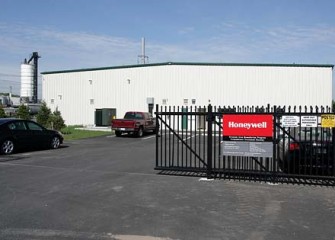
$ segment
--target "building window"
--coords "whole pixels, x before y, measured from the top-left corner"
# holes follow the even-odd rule
[[[51,99],[51,104],[54,104],[54,99]]]
[[[92,85],[93,81],[94,80],[89,80],[89,84]]]
[[[188,99],[184,99],[184,105],[188,105]]]
[[[94,99],[90,99],[90,104],[93,105],[94,103]]]
[[[196,99],[192,99],[192,103],[193,105],[196,104]]]
[[[58,95],[59,100],[62,100],[62,95]]]
[[[167,99],[162,99],[162,104],[165,105],[167,104]]]

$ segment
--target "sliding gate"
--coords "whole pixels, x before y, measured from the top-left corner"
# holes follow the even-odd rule
[[[161,174],[194,175],[210,178],[216,178],[276,182],[288,182],[310,184],[334,185],[335,178],[334,159],[334,115],[330,108],[313,108],[301,107],[297,108],[263,107],[214,107],[210,106],[196,107],[160,107],[156,105],[156,117],[159,129],[159,133],[156,139],[156,170],[160,170]],[[255,119],[271,119],[270,122],[259,122],[255,126],[261,128],[271,126],[271,132],[267,131],[267,136],[256,136],[240,136],[232,130],[233,135],[225,128],[243,127],[247,129],[254,126],[251,125],[232,122],[226,123],[229,119],[235,118],[240,119],[248,118]]]

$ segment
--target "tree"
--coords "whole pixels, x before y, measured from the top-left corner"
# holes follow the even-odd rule
[[[54,113],[50,115],[50,119],[49,120],[53,129],[57,130],[61,130],[62,128],[66,127],[65,123],[58,108],[55,108],[57,109],[53,112]]]
[[[50,120],[51,112],[50,108],[48,108],[45,102],[42,102],[42,103],[41,107],[36,116],[36,122],[47,128],[50,128]]]
[[[16,115],[18,118],[26,120],[30,120],[31,118],[29,111],[29,107],[25,105],[21,104],[19,107],[17,112]]]
[[[5,112],[2,106],[0,106],[0,118],[5,118],[6,116]]]

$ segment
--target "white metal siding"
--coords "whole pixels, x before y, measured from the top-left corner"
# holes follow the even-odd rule
[[[253,105],[262,106],[270,105],[313,106],[330,106],[332,98],[332,67],[313,67],[249,66],[217,66],[195,65],[159,65],[156,66],[125,68],[90,71],[47,74],[43,76],[42,96],[51,110],[59,109],[68,125],[78,124],[93,125],[95,109],[104,108],[117,108],[117,117],[123,117],[124,113],[129,110],[148,111],[147,98],[153,97],[156,104],[162,105],[163,99],[167,99],[167,106],[184,105],[184,99],[188,99],[188,106],[192,106],[192,99],[196,99],[196,106],[212,104],[219,106],[249,106]],[[90,99],[94,99],[94,104],[90,104]]]

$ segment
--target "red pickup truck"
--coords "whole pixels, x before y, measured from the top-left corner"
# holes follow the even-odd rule
[[[154,118],[153,117],[151,113],[145,112],[135,112],[131,111],[133,112],[126,112],[126,113],[123,119],[113,119],[111,122],[111,129],[115,131],[115,135],[118,137],[122,135],[122,133],[131,133],[139,137],[142,137],[145,132],[155,132],[156,130],[156,119]]]

